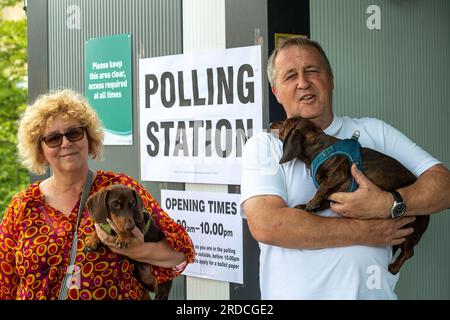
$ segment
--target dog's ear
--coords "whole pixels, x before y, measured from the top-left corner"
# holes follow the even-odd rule
[[[284,139],[284,125],[283,127],[284,121],[277,121],[269,124],[269,126],[268,131],[273,135],[277,137],[281,140],[283,141]]]
[[[108,193],[109,190],[103,189],[90,196],[86,203],[89,212],[92,219],[97,223],[106,223],[108,216],[108,210],[106,202]]]
[[[134,217],[135,223],[141,223],[144,221],[143,212],[143,203],[141,198],[138,192],[134,189],[133,188],[133,193],[136,204],[136,209],[134,212]]]
[[[288,132],[283,143],[283,155],[279,162],[280,164],[288,162],[296,158],[301,155],[302,155],[303,151],[302,142],[303,137],[302,136],[301,130],[294,128]]]

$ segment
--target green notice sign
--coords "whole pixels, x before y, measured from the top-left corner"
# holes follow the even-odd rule
[[[105,139],[104,143],[107,145],[132,145],[132,68],[131,55],[132,51],[131,40],[131,35],[125,34],[90,39],[86,41],[85,50],[85,94],[92,107],[95,108],[104,126]]]

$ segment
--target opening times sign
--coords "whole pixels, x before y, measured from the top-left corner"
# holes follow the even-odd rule
[[[185,227],[194,244],[196,253],[195,262],[187,266],[183,274],[197,277],[243,284],[243,254],[242,221],[239,202],[240,194],[227,194],[212,192],[200,192],[161,190],[161,207],[178,223]]]
[[[140,129],[141,179],[148,181],[227,184],[240,184],[242,151],[245,143],[248,139],[262,129],[261,51],[261,46],[246,47],[143,59],[139,60],[140,116]]]

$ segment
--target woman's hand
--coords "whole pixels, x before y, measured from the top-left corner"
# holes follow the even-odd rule
[[[127,256],[135,260],[139,260],[140,254],[137,253],[143,249],[144,243],[144,236],[140,230],[136,227],[132,230],[131,235],[127,244],[127,248],[121,248],[116,242],[117,236],[109,234],[99,225],[95,223],[95,228],[98,236],[101,242],[105,245],[109,247],[112,252],[118,254]],[[113,230],[118,234],[117,228],[113,221],[107,218],[107,221]]]
[[[113,253],[126,256],[137,261],[161,267],[170,268],[177,266],[185,260],[185,255],[181,252],[175,251],[167,242],[165,238],[157,242],[144,242],[144,236],[140,230],[136,227],[132,230],[130,240],[128,243],[127,248],[120,248],[116,243],[116,238],[118,237],[109,234],[99,225],[95,223],[95,229],[100,240],[104,245],[108,246]],[[117,233],[117,228],[114,222],[108,219],[108,222],[113,230]]]

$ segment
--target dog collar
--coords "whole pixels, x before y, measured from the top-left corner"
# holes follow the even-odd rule
[[[350,139],[346,139],[339,141],[327,148],[321,152],[312,160],[310,168],[311,170],[311,176],[316,187],[319,188],[320,184],[316,177],[318,171],[321,165],[326,161],[331,158],[335,156],[345,156],[352,164],[355,163],[360,171],[364,171],[361,153],[360,143],[358,141],[359,135],[359,131],[355,131]],[[348,192],[353,192],[359,187],[353,176],[350,177],[351,183]]]
[[[148,233],[151,226],[151,222],[152,222],[150,218],[149,218],[146,223],[144,227],[142,232],[144,236]]]
[[[111,235],[112,235],[112,230],[111,226],[107,223],[101,223],[99,224],[104,231]]]
[[[111,235],[112,235],[113,230],[109,223],[101,223],[99,224],[104,231]],[[150,228],[151,224],[151,219],[148,219],[145,225],[143,230],[142,231],[143,235],[145,236],[148,232]]]

